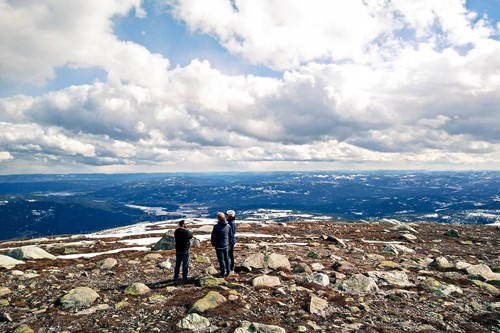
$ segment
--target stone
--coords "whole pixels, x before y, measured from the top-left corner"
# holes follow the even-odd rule
[[[195,257],[194,261],[197,263],[207,264],[211,264],[211,261],[209,257],[207,256],[206,256],[199,255]]]
[[[116,259],[112,258],[107,258],[103,260],[102,260],[97,263],[97,267],[103,270],[111,269],[112,268],[118,264],[118,262]]]
[[[247,321],[243,321],[240,326],[234,330],[234,333],[286,333],[285,329],[275,325],[270,325],[262,324],[254,322],[252,323]]]
[[[204,276],[199,279],[199,282],[201,286],[208,286],[219,285],[224,283],[227,281],[223,278],[219,278],[210,276]]]
[[[448,229],[445,234],[446,236],[453,237],[460,237],[460,234],[458,230],[454,229]]]
[[[500,285],[500,273],[493,272],[489,266],[482,264],[477,265],[472,265],[464,269],[468,275],[469,279],[475,280],[479,280],[487,282],[494,285]]]
[[[146,260],[152,260],[161,259],[164,257],[161,254],[157,253],[149,253],[144,256],[145,261]]]
[[[98,311],[109,309],[110,306],[107,304],[99,304],[99,305],[83,310],[76,313],[74,314],[77,315],[89,315],[94,313]]]
[[[310,301],[309,304],[309,311],[311,314],[322,315],[324,314],[325,310],[328,306],[328,302],[325,300],[314,295],[311,295]]]
[[[265,268],[265,257],[264,253],[254,253],[249,256],[245,259],[241,265],[241,266],[250,268],[250,272],[253,268],[259,269],[261,269]]]
[[[11,293],[12,292],[9,288],[5,287],[0,287],[0,297],[2,297],[6,295]]]
[[[317,272],[304,278],[302,282],[305,282],[312,283],[325,287],[329,285],[330,284],[330,280],[327,274]]]
[[[12,332],[15,333],[34,333],[34,330],[32,329],[28,326],[24,324],[23,324],[19,326]]]
[[[280,270],[291,271],[291,266],[289,261],[287,257],[284,255],[273,253],[271,253],[266,259],[266,266],[271,269],[276,270]]]
[[[164,250],[170,250],[175,249],[175,238],[173,234],[173,233],[166,232],[158,242],[153,245],[152,249],[153,251]]]
[[[338,260],[332,265],[332,269],[335,271],[343,273],[348,273],[352,274],[359,273],[359,271],[356,266],[349,262],[344,260]]]
[[[7,255],[13,258],[18,260],[37,259],[48,259],[55,260],[56,258],[55,256],[40,248],[35,246],[23,246],[23,247],[12,249],[14,250],[9,251]]]
[[[377,221],[379,225],[387,225],[396,226],[401,224],[401,222],[395,219],[388,219],[384,218]]]
[[[403,234],[402,233],[401,238],[406,240],[412,242],[418,239],[417,238],[415,235],[411,234]]]
[[[452,267],[452,266],[448,260],[444,257],[442,256],[434,259],[433,262],[431,262],[430,266],[442,269],[447,269]]]
[[[341,282],[337,285],[337,289],[350,293],[359,294],[364,294],[374,292],[378,292],[379,288],[373,279],[362,274],[356,274],[346,280]]]
[[[341,247],[342,248],[347,248],[347,246],[344,240],[338,238],[334,236],[331,235],[326,237],[326,241],[327,241],[331,242],[337,246]]]
[[[367,273],[369,277],[373,278],[376,281],[377,285],[385,286],[406,287],[410,287],[415,285],[409,281],[408,277],[405,272],[401,271],[371,271]]]
[[[24,264],[24,261],[18,260],[9,256],[4,255],[0,254],[0,267],[7,268],[5,269],[10,269],[20,264]]]
[[[450,295],[455,292],[461,294],[464,292],[458,287],[451,285],[449,285],[442,283],[431,277],[429,277],[424,280],[420,282],[420,286],[428,292],[437,296],[446,297]]]
[[[400,264],[393,261],[383,261],[378,264],[379,269],[380,268],[400,268],[401,266]]]
[[[273,287],[281,285],[280,279],[276,276],[263,275],[258,277],[257,277],[252,280],[252,286],[257,288],[260,287]]]
[[[186,329],[197,332],[198,331],[205,331],[209,326],[210,328],[210,321],[206,318],[196,313],[190,313],[176,324],[177,327],[184,329]]]
[[[418,233],[419,232],[410,226],[405,224],[400,224],[402,225],[398,225],[391,228],[392,231],[401,232],[408,232],[418,234]]]
[[[172,266],[172,264],[168,258],[167,259],[157,264],[157,268],[158,267],[161,269],[169,270]]]
[[[124,294],[129,295],[142,295],[150,292],[150,288],[144,284],[139,282],[135,282],[130,285],[124,290]]]
[[[188,312],[191,313],[202,313],[210,309],[216,308],[218,306],[226,302],[227,300],[224,296],[219,293],[215,291],[209,291],[206,296],[199,300],[195,302]]]
[[[461,261],[457,261],[459,262],[456,262],[455,267],[456,269],[461,270],[465,270],[467,267],[472,266],[472,265],[466,262]]]
[[[488,283],[478,280],[473,280],[472,282],[483,290],[494,296],[500,295],[500,289]]]
[[[71,290],[65,295],[60,299],[61,304],[63,308],[83,307],[87,307],[91,305],[96,299],[100,297],[98,293],[92,289],[88,287],[78,287]]]

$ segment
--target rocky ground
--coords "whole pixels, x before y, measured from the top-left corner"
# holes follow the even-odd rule
[[[389,219],[371,223],[238,223],[238,233],[252,233],[276,237],[239,237],[235,251],[238,266],[235,273],[224,279],[211,278],[217,274],[215,252],[206,240],[191,249],[190,280],[186,283],[175,284],[172,280],[175,250],[145,251],[128,251],[76,259],[21,259],[25,263],[0,268],[0,332],[9,332],[252,332],[500,332],[500,231],[498,227],[482,225],[403,224]],[[19,242],[0,242],[0,254],[12,256],[21,252],[13,249],[32,244],[56,256],[69,253],[103,252],[124,247],[117,239],[88,240],[75,235],[70,242],[65,237]],[[72,298],[77,290],[83,293]]]

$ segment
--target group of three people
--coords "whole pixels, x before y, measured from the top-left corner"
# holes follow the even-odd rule
[[[228,210],[225,215],[222,211],[217,213],[217,224],[213,227],[211,235],[211,244],[215,248],[220,270],[218,277],[225,277],[231,274],[234,270],[234,248],[236,241],[236,228],[235,219],[236,213],[232,210]],[[193,234],[187,228],[187,223],[184,219],[179,222],[179,227],[175,230],[174,234],[176,246],[176,261],[174,271],[174,280],[178,281],[181,265],[182,267],[182,275],[183,281],[187,281],[188,275],[190,251],[190,245]]]

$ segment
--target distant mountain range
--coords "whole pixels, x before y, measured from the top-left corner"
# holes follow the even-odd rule
[[[214,173],[116,174],[12,175],[0,177],[0,240],[15,238],[62,234],[84,233],[144,221],[158,221],[184,217],[215,217],[216,212],[231,209],[237,210],[239,220],[254,219],[282,221],[299,220],[373,220],[383,218],[393,218],[402,221],[424,221],[444,223],[500,223],[500,172],[491,171],[475,172],[405,172],[379,171],[353,173],[335,172]]]

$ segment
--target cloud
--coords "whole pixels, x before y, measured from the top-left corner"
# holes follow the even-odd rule
[[[12,37],[0,32],[0,40],[10,47],[0,49],[0,79],[45,83],[59,66],[98,67],[107,73],[106,81],[69,87],[37,96],[18,95],[0,99],[0,160],[9,170],[24,171],[31,162],[40,170],[160,171],[165,170],[234,170],[288,167],[316,168],[312,164],[326,168],[336,165],[368,165],[381,167],[454,166],[492,167],[500,165],[500,145],[498,107],[500,99],[500,42],[490,37],[493,32],[489,23],[467,11],[463,1],[430,2],[292,1],[231,1],[169,1],[177,18],[184,20],[191,29],[212,35],[227,49],[249,61],[283,71],[281,79],[251,75],[225,75],[206,60],[194,58],[187,66],[171,68],[167,55],[156,54],[136,43],[118,40],[112,30],[112,17],[134,11],[140,17],[148,17],[138,1],[110,1],[103,5],[96,1],[57,2],[24,1],[23,6],[0,0],[5,21],[0,19],[0,25],[13,31]]]
[[[450,47],[474,44],[486,39],[494,33],[494,29],[489,22],[483,19],[477,19],[477,15],[465,9],[465,0],[436,1],[428,0],[415,2],[403,1],[347,1],[316,0],[310,1],[292,0],[284,2],[279,0],[230,1],[226,0],[205,1],[201,0],[168,0],[175,16],[186,23],[190,29],[213,36],[229,51],[244,58],[251,63],[265,65],[277,70],[294,69],[309,62],[323,62],[352,61],[356,63],[370,63],[386,56],[397,57],[399,49],[406,46],[414,47],[421,43],[431,44],[436,47]]]

